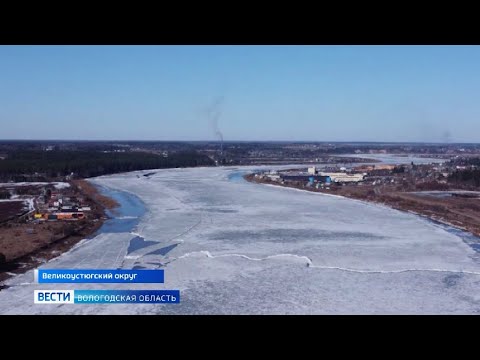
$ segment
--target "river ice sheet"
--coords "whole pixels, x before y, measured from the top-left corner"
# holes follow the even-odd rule
[[[96,284],[33,284],[33,271],[8,280],[9,289],[0,291],[0,314],[307,314],[341,313],[382,314],[394,313],[447,314],[453,313],[472,314],[480,312],[480,264],[477,253],[457,236],[419,217],[384,207],[344,198],[249,183],[239,180],[238,174],[253,168],[197,168],[160,170],[148,177],[141,176],[145,171],[99,177],[92,180],[96,184],[133,193],[144,202],[147,212],[132,232],[104,233],[78,244],[75,248],[43,266],[49,268],[165,268],[165,284],[106,285]],[[33,289],[74,289],[181,289],[181,303],[161,305],[110,304],[104,305],[33,305]]]

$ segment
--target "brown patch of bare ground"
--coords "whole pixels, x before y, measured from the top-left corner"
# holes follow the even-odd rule
[[[83,196],[92,210],[88,212],[85,220],[73,221],[36,222],[19,223],[14,220],[9,221],[0,225],[0,282],[17,273],[22,273],[58,256],[70,249],[81,240],[87,238],[96,232],[107,218],[105,212],[105,208],[112,209],[119,205],[116,201],[103,195],[91,184],[84,180],[76,180],[69,183],[79,196]]]

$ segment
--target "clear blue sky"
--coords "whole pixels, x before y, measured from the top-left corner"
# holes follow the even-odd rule
[[[215,129],[208,109],[216,102],[219,113],[218,126],[226,140],[384,141],[480,142],[480,46],[0,46],[0,139],[78,139],[215,140]]]

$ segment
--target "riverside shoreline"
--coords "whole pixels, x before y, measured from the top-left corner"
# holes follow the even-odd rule
[[[86,180],[82,179],[69,182],[71,186],[77,190],[78,194],[86,198],[92,209],[87,219],[72,223],[61,222],[38,224],[23,224],[17,225],[13,228],[0,228],[0,236],[6,240],[11,239],[13,230],[20,234],[13,245],[9,241],[9,246],[0,247],[0,253],[4,252],[5,260],[0,259],[0,290],[5,287],[2,283],[9,278],[35,268],[68,251],[79,242],[93,236],[102,226],[108,218],[107,210],[115,210],[119,205],[117,201],[100,193],[97,187]],[[27,227],[35,230],[35,235],[24,233]]]
[[[299,185],[282,184],[278,182],[263,179],[255,178],[254,174],[243,175],[245,180],[253,183],[264,184],[338,196],[344,197],[387,206],[394,209],[415,214],[429,219],[470,233],[480,238],[480,202],[478,199],[458,198],[437,198],[422,196],[409,192],[395,191],[386,187],[381,189],[366,185],[362,186],[331,186],[329,190],[312,188]]]

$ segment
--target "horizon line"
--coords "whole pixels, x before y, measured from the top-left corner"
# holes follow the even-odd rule
[[[458,145],[462,144],[469,145],[480,145],[480,142],[443,142],[421,141],[366,141],[362,140],[358,141],[347,141],[343,140],[339,141],[313,140],[222,140],[160,140],[122,139],[124,140],[116,139],[0,139],[0,142],[13,142],[17,141],[22,142],[70,142],[143,142],[176,143],[328,143],[361,144],[424,144],[447,145]]]

